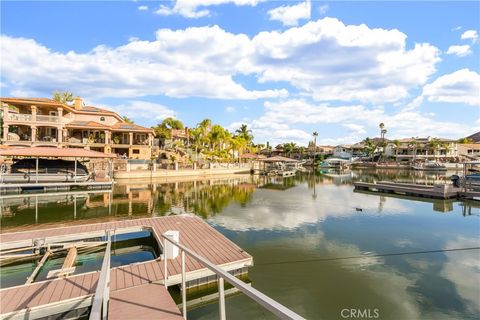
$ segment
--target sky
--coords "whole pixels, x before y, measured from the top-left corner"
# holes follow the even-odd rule
[[[432,136],[457,139],[480,130],[480,2],[350,1],[175,0],[170,1],[1,1],[0,88],[2,97],[51,97],[54,91],[70,91],[83,98],[87,104],[111,109],[131,118],[138,124],[150,127],[170,116],[178,118],[191,128],[206,117],[234,132],[243,122],[252,129],[256,143],[276,144],[290,141],[305,146],[312,138],[312,132],[318,132],[317,143],[327,145],[358,142],[367,137],[379,136],[379,123],[384,123],[389,139]]]

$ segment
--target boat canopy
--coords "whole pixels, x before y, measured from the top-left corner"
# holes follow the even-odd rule
[[[279,156],[274,156],[264,159],[258,159],[259,161],[270,162],[300,162],[297,160],[285,157]]]
[[[345,163],[350,162],[352,161],[344,159],[338,158],[327,158],[329,159],[325,159],[324,162],[329,163]]]
[[[67,148],[45,147],[29,147],[25,148],[5,148],[0,149],[0,156],[25,157],[29,157],[54,158],[116,158],[116,154],[107,154],[105,153],[77,148]]]

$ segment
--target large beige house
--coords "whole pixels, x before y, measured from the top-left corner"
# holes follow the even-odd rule
[[[51,99],[43,98],[1,98],[3,127],[1,143],[10,146],[28,147],[33,146],[47,146],[81,148],[108,153],[113,153],[133,159],[150,159],[152,154],[153,138],[154,133],[152,129],[125,122],[118,114],[112,111],[96,107],[84,105],[82,98],[77,97],[72,105],[64,104]]]
[[[456,140],[441,138],[430,137],[422,138],[407,138],[398,140],[398,146],[392,140],[386,145],[385,155],[393,157],[400,161],[403,160],[424,159],[449,158],[454,158],[458,157],[458,144]]]

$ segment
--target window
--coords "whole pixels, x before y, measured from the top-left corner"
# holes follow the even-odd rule
[[[100,117],[100,121],[105,121],[105,117]]]
[[[132,152],[134,154],[139,154],[140,152],[140,150],[138,149],[133,149]]]

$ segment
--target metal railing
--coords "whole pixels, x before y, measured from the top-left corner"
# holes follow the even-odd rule
[[[110,272],[111,242],[111,238],[110,231],[107,231],[106,236],[107,240],[107,244],[104,257],[103,259],[101,271],[94,296],[91,310],[89,320],[106,320],[108,316],[108,308],[110,288]]]
[[[164,235],[160,235],[163,239],[164,261],[164,271],[165,269],[164,279],[165,287],[168,287],[168,265],[166,255],[166,251],[167,241],[179,248],[181,256],[181,280],[182,302],[182,313],[185,320],[187,318],[186,295],[186,278],[185,257],[185,253],[203,265],[216,274],[218,278],[219,294],[219,314],[221,320],[226,320],[225,304],[224,281],[225,280],[250,298],[258,303],[281,319],[304,319],[304,318],[269,297],[220,268],[208,260],[192,251],[178,242]]]

